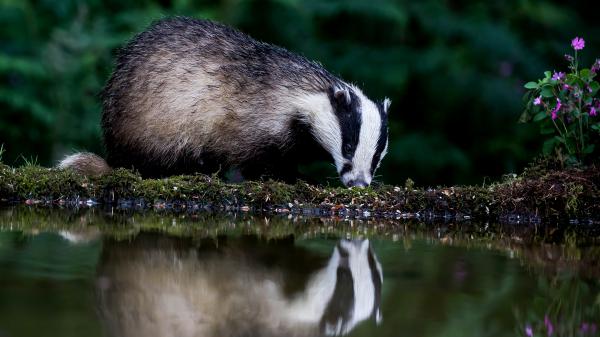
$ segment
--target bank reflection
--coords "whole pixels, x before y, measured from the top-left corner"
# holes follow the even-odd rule
[[[355,328],[360,322],[371,319],[379,323],[382,318],[380,307],[382,280],[381,266],[368,240],[340,240],[328,256],[297,246],[292,238],[266,241],[251,237],[223,237],[195,242],[191,240],[150,235],[140,235],[132,241],[106,241],[97,280],[98,310],[109,336],[300,336],[345,335]]]

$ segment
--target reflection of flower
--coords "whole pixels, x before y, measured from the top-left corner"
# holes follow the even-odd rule
[[[533,330],[531,326],[532,325],[527,324],[525,327],[525,332],[526,336],[531,337],[533,336]]]
[[[583,335],[595,335],[597,331],[597,327],[596,323],[593,323],[591,324],[587,322],[582,322],[580,329],[580,334]]]
[[[547,334],[547,336],[552,336],[554,331],[554,327],[548,316],[549,315],[545,315],[544,320],[544,324],[546,328]]]
[[[582,50],[585,46],[585,42],[583,38],[576,37],[572,40],[571,44],[572,46],[575,50]]]

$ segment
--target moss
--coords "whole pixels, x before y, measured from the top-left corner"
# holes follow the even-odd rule
[[[100,177],[85,177],[68,170],[51,169],[34,166],[13,168],[0,164],[0,199],[5,202],[52,203],[75,203],[89,199],[106,204],[130,203],[134,201],[139,204],[159,208],[174,204],[180,204],[184,207],[210,207],[216,209],[247,209],[286,212],[298,212],[314,209],[325,215],[362,216],[366,213],[371,216],[384,217],[436,216],[449,217],[501,218],[507,214],[520,214],[532,219],[562,217],[596,218],[600,211],[599,195],[600,171],[595,166],[557,170],[548,166],[533,165],[520,176],[508,176],[502,181],[486,186],[459,186],[430,189],[416,188],[410,180],[403,186],[377,185],[362,189],[314,186],[301,181],[292,185],[270,180],[266,181],[249,181],[238,184],[228,184],[213,176],[199,175],[177,176],[161,179],[142,179],[140,175],[129,170],[119,169]]]

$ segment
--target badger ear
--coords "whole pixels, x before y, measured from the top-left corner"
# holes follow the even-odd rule
[[[343,87],[339,86],[334,86],[333,89],[333,96],[337,103],[343,105],[350,105],[351,101],[350,92],[349,94],[348,88]]]
[[[382,105],[383,105],[384,112],[387,114],[390,106],[392,102],[391,101],[389,98],[385,98]]]

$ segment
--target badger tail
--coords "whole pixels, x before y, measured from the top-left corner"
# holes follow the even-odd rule
[[[104,159],[97,155],[90,153],[83,152],[70,155],[61,160],[57,167],[63,169],[69,168],[78,173],[89,176],[98,176],[103,175],[108,173],[113,170],[107,163]]]

